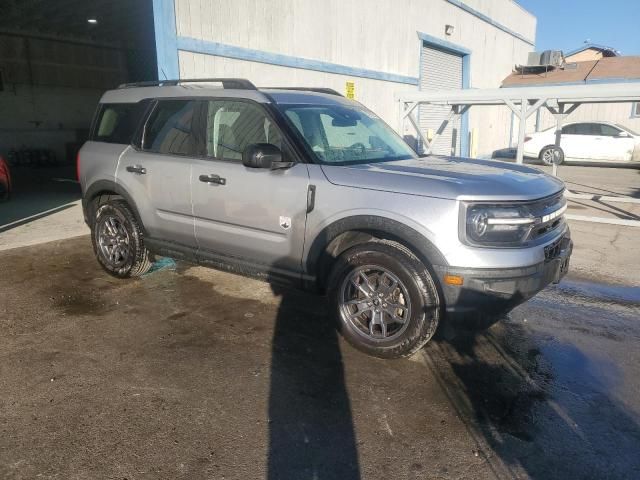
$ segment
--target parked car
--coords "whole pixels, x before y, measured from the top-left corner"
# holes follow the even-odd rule
[[[524,156],[536,158],[548,165],[552,165],[555,154],[558,164],[565,162],[601,162],[624,163],[637,163],[640,167],[640,136],[629,129],[616,124],[605,122],[583,122],[566,124],[563,128],[559,150],[555,148],[555,127],[536,133],[530,134],[525,138],[524,149]]]
[[[12,187],[11,178],[9,167],[7,163],[4,158],[0,155],[0,201],[5,201],[10,199]]]
[[[105,93],[99,104],[90,137],[79,153],[79,175],[83,193],[84,213],[98,261],[107,272],[122,279],[148,273],[155,255],[172,257],[328,294],[342,334],[356,347],[375,356],[390,358],[410,355],[426,343],[443,320],[506,312],[565,275],[573,245],[563,215],[566,208],[562,181],[529,167],[488,161],[432,156],[421,158],[381,119],[358,103],[326,89],[258,89],[246,80],[222,79],[222,86],[165,80],[160,87],[128,85]]]

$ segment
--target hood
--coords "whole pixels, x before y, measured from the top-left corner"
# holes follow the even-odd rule
[[[553,195],[564,188],[564,183],[560,180],[531,167],[503,162],[450,157],[430,156],[424,158],[347,166],[322,165],[322,169],[330,182],[337,185],[408,194],[460,200],[470,199],[477,200],[530,200]]]

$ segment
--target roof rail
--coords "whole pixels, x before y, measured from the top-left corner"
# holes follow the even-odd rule
[[[199,78],[197,79],[177,79],[169,80],[147,81],[121,84],[118,89],[142,87],[161,86],[173,86],[188,83],[221,83],[224,89],[230,89],[257,90],[254,84],[245,79],[235,78]]]
[[[259,90],[286,90],[305,91],[321,93],[338,96],[344,96],[335,90],[330,88],[324,88],[302,87],[264,87]]]

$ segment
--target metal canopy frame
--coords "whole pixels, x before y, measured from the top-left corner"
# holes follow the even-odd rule
[[[434,144],[451,121],[456,119],[474,105],[496,106],[507,105],[519,119],[519,129],[516,162],[522,164],[524,159],[523,148],[527,119],[541,108],[545,108],[556,118],[556,146],[560,146],[561,133],[564,120],[582,104],[607,103],[626,103],[640,101],[640,82],[631,82],[627,83],[602,83],[590,85],[577,85],[503,88],[495,89],[471,89],[444,91],[436,93],[420,92],[397,92],[395,97],[399,104],[398,126],[400,133],[404,132],[405,120],[409,121],[424,144],[426,154],[431,153]],[[451,106],[450,111],[430,141],[420,128],[414,113],[418,106],[427,104]],[[556,165],[554,165],[554,175],[556,172]]]

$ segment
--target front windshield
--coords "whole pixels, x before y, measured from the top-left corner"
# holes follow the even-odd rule
[[[295,105],[280,104],[279,108],[295,127],[314,154],[319,163],[338,165],[377,162],[416,158],[415,152],[387,125],[373,113],[361,107],[336,105],[311,105],[307,104]]]
[[[626,126],[621,126],[623,125],[616,124],[616,126],[625,131],[635,136],[640,136],[640,134],[637,133],[633,130]]]

